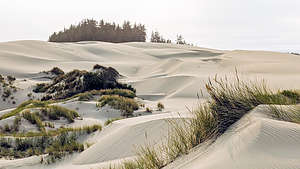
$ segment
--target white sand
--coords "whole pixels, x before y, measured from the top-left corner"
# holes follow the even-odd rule
[[[90,69],[96,64],[115,67],[125,77],[122,81],[132,84],[137,90],[138,96],[146,100],[143,101],[153,108],[160,101],[165,105],[167,113],[140,117],[118,121],[104,129],[101,133],[89,138],[89,141],[95,143],[92,147],[78,155],[73,156],[57,165],[43,166],[45,168],[93,168],[134,156],[135,145],[141,145],[149,141],[158,141],[166,135],[168,127],[164,119],[176,117],[176,112],[187,112],[186,106],[192,108],[198,102],[197,95],[204,88],[208,78],[216,75],[233,75],[236,68],[242,76],[251,79],[259,79],[263,78],[274,88],[299,88],[300,57],[295,55],[272,52],[258,51],[225,51],[170,44],[132,43],[115,44],[99,42],[64,43],[51,43],[39,41],[19,41],[15,42],[0,43],[0,75],[13,75],[20,79],[27,79],[34,84],[41,79],[31,79],[39,72],[57,66],[66,71],[77,69]],[[248,125],[235,132],[220,138],[218,142],[207,151],[195,150],[199,153],[192,153],[182,165],[175,165],[171,168],[224,168],[299,168],[299,155],[298,150],[300,142],[300,130],[298,125],[253,115],[248,117],[251,121],[246,121]],[[76,123],[77,126],[91,123],[102,123],[109,118],[119,116],[115,114],[106,114],[97,110],[94,103],[90,102],[81,103],[75,102],[69,102],[61,105],[74,109],[79,108],[79,113],[85,117],[85,121]],[[0,101],[0,114],[4,113],[6,109],[13,106]],[[10,166],[6,168],[14,168],[14,162],[0,161],[0,166]],[[204,101],[208,94],[204,92],[199,101]],[[27,168],[42,168],[38,164]],[[26,95],[24,91],[23,97],[19,100],[24,100]],[[246,120],[238,122],[242,124]],[[27,88],[23,87],[26,92]]]
[[[203,146],[197,149],[192,153],[176,161],[164,169],[213,169],[217,168],[228,169],[240,169],[263,168],[273,169],[282,168],[290,169],[293,168],[299,168],[300,163],[298,147],[300,146],[300,125],[293,123],[275,120],[267,116],[268,109],[263,105],[256,108],[238,122],[214,143],[208,147]]]

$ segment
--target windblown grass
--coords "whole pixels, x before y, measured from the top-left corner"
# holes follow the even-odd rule
[[[42,113],[47,116],[51,119],[54,120],[58,120],[60,116],[61,117],[65,117],[68,121],[68,122],[72,123],[76,117],[79,117],[79,115],[76,111],[70,110],[66,108],[58,106],[46,106],[46,107],[42,109]]]
[[[299,107],[295,107],[285,106],[285,107],[278,105],[269,105],[268,108],[271,116],[276,119],[283,121],[286,121],[294,123],[300,124],[300,109]]]
[[[264,82],[260,83],[250,82],[245,82],[240,80],[237,75],[235,80],[224,78],[216,78],[213,80],[209,80],[208,84],[206,84],[206,89],[210,96],[209,104],[210,104],[211,111],[215,112],[214,115],[218,122],[218,133],[223,134],[227,129],[229,127],[241,118],[248,112],[257,106],[261,104],[280,105],[284,105],[295,104],[300,101],[293,95],[300,95],[292,91],[287,92],[292,94],[290,95],[284,95],[285,92],[274,92],[268,88]]]
[[[113,168],[130,169],[160,169],[172,162],[177,158],[188,153],[192,148],[210,140],[213,141],[219,136],[223,134],[229,127],[243,117],[248,112],[260,104],[266,104],[271,105],[270,107],[272,116],[280,120],[288,121],[298,123],[300,122],[300,110],[286,111],[273,105],[287,105],[299,103],[300,94],[298,92],[285,90],[285,91],[274,92],[267,87],[264,82],[260,83],[250,82],[242,82],[237,75],[235,80],[224,78],[216,78],[210,81],[205,85],[210,98],[207,104],[201,105],[196,109],[191,111],[192,117],[187,119],[182,119],[182,124],[177,123],[174,121],[170,121],[171,129],[167,142],[160,147],[147,145],[138,149],[136,158],[132,161],[126,161],[120,166]]]

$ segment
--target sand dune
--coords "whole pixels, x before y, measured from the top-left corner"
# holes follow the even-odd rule
[[[208,78],[216,74],[233,76],[236,68],[242,76],[251,79],[259,79],[263,78],[274,88],[299,88],[300,57],[296,55],[262,51],[226,51],[172,44],[126,43],[116,44],[100,42],[53,43],[38,41],[19,41],[13,42],[0,43],[0,75],[13,75],[20,79],[25,79],[35,84],[39,79],[32,78],[39,72],[50,69],[56,65],[66,71],[77,69],[89,69],[96,64],[115,67],[124,77],[120,80],[132,84],[137,90],[137,95],[154,108],[159,101],[164,104],[168,113],[150,115],[118,121],[107,127],[99,134],[88,139],[95,144],[80,154],[75,155],[57,165],[43,166],[45,168],[94,168],[134,156],[135,146],[154,141],[159,141],[168,134],[168,126],[165,119],[178,118],[177,112],[187,112],[186,106],[191,108],[198,102],[197,93],[204,89],[204,85]],[[299,168],[299,151],[295,151],[300,145],[300,129],[298,125],[269,118],[265,113],[264,107],[259,107],[237,123],[236,127],[229,131],[212,145],[207,148],[203,146],[194,152],[170,165],[166,168],[182,168],[186,169],[203,168]],[[74,124],[81,125],[88,123],[103,123],[109,118],[117,117],[119,113],[109,115],[98,110],[93,102],[80,103],[75,101],[60,105],[68,108],[77,109],[80,114],[87,119],[83,122]],[[16,162],[0,160],[0,168],[19,168],[22,160]],[[30,87],[25,87],[21,81],[17,82],[24,89],[20,92],[21,98],[17,104],[27,98]],[[7,112],[5,109],[17,106],[0,102],[0,114]],[[32,163],[35,168],[41,168],[36,159],[23,159],[24,164]],[[200,101],[207,99],[207,93],[200,95]],[[28,168],[32,168],[29,164]]]
[[[235,169],[269,168],[267,169],[276,168],[299,168],[300,161],[299,156],[300,154],[296,147],[300,147],[300,128],[299,124],[281,121],[272,118],[267,115],[269,110],[266,106],[262,105],[254,109],[246,116],[239,121],[213,144],[205,148],[203,147],[199,148],[187,156],[175,162],[166,168],[183,169],[211,169],[216,168]]]

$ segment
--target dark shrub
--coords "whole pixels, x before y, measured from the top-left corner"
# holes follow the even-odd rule
[[[38,83],[33,91],[33,92],[38,93],[43,93],[47,90],[46,86],[48,85],[45,83]]]
[[[9,82],[10,83],[11,83],[16,80],[16,78],[12,76],[7,76],[7,78]]]
[[[94,65],[93,67],[94,71],[96,69],[105,69],[107,68],[98,64]]]
[[[11,90],[6,88],[5,90],[4,88],[4,91],[2,95],[4,98],[8,98],[12,93],[11,94]]]
[[[55,67],[49,71],[54,74],[59,76],[60,75],[64,75],[64,71],[57,67]]]
[[[3,83],[4,82],[4,78],[0,73],[0,82]]]

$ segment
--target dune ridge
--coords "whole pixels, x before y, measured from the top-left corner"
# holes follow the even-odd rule
[[[299,88],[300,57],[295,55],[282,53],[261,51],[227,51],[180,45],[170,44],[136,43],[124,43],[118,44],[99,42],[53,43],[38,41],[18,41],[0,43],[0,74],[17,76],[20,90],[17,94],[22,95],[17,103],[26,99],[26,95],[32,87],[22,85],[22,78],[35,84],[40,79],[32,79],[37,73],[57,66],[66,71],[77,69],[89,69],[96,64],[114,67],[124,76],[120,81],[132,84],[137,90],[137,95],[155,109],[157,102],[162,102],[166,108],[164,113],[138,117],[113,122],[113,124],[108,126],[99,134],[86,139],[95,144],[80,154],[76,154],[58,164],[42,167],[47,168],[95,168],[115,163],[134,156],[135,147],[152,141],[157,142],[166,137],[168,133],[166,119],[177,119],[180,111],[182,116],[188,111],[186,107],[193,108],[199,102],[205,101],[208,97],[207,93],[200,94],[209,77],[220,75],[234,76],[234,72],[236,68],[243,78],[256,79],[264,78],[273,89],[282,88]],[[299,153],[294,150],[299,146],[300,140],[299,136],[300,130],[299,125],[272,119],[265,115],[265,108],[261,106],[251,112],[241,120],[212,146],[207,148],[201,147],[186,157],[183,157],[166,168],[184,168],[188,169],[201,168],[271,168],[299,168]],[[60,106],[74,109],[80,106],[79,113],[88,118],[86,123],[102,123],[109,118],[117,117],[113,114],[98,114],[98,110],[90,103],[68,102]],[[0,168],[40,168],[39,159],[34,158],[13,161],[0,160]],[[6,109],[15,107],[16,105],[0,102],[0,114],[7,112]]]

